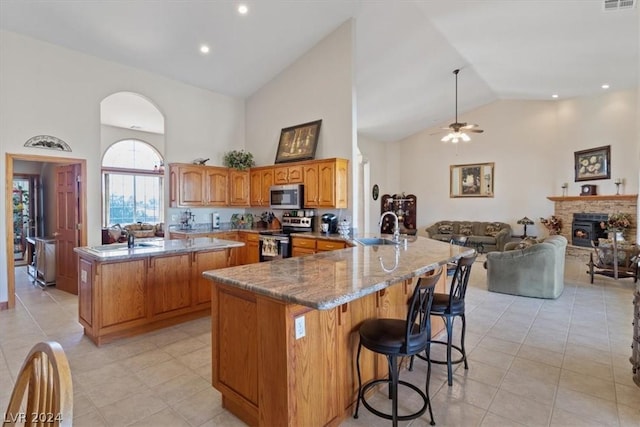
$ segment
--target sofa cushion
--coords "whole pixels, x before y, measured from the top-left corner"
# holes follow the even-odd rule
[[[453,234],[453,224],[449,222],[444,222],[438,225],[438,233],[441,234]]]
[[[518,249],[524,249],[539,243],[537,239],[532,237],[526,237],[517,244],[515,248]]]
[[[459,234],[465,236],[469,236],[473,235],[473,225],[470,223],[461,223],[459,226]]]
[[[493,222],[495,223],[490,223],[486,225],[485,231],[485,235],[487,236],[491,236],[495,237],[500,231],[502,228],[502,224],[498,223]]]

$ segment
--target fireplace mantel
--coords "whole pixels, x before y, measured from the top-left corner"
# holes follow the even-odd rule
[[[552,201],[556,202],[569,201],[578,201],[613,200],[617,200],[621,201],[624,200],[628,200],[632,201],[638,199],[638,194],[630,194],[628,195],[606,195],[584,196],[548,196],[547,198]]]

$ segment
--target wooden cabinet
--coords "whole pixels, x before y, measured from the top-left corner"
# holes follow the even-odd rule
[[[281,166],[274,166],[274,184],[278,185],[285,184],[290,184],[303,183],[303,164],[291,164],[293,165]]]
[[[219,167],[211,167],[203,166],[205,179],[205,185],[204,189],[205,197],[205,206],[227,206],[229,201],[228,194],[228,176],[229,176],[227,168]]]
[[[152,313],[156,315],[190,307],[192,302],[192,298],[190,286],[191,271],[190,254],[184,254],[176,256],[161,256],[151,257],[149,261],[149,281],[151,293],[152,304]]]
[[[250,264],[259,262],[259,234],[250,232],[244,232],[244,240],[245,244],[244,251],[244,257],[241,262],[243,264]]]
[[[130,336],[204,316],[210,314],[211,282],[202,277],[203,271],[227,267],[231,261],[230,248],[221,250],[192,252],[169,255],[163,255],[110,262],[102,262],[80,257],[78,265],[79,271],[78,283],[79,321],[84,328],[85,335],[98,345],[120,338]]]
[[[318,239],[316,243],[316,251],[318,252],[338,250],[346,248],[346,244],[347,243],[333,240],[322,239]]]
[[[193,207],[224,206],[228,206],[228,175],[227,168],[184,164],[170,164],[170,203],[171,207]]]
[[[348,168],[348,161],[344,159],[330,159],[328,160],[318,161],[305,164],[303,171],[305,189],[304,198],[304,207],[312,208],[317,207],[346,208],[348,204],[347,196],[348,192],[347,186]]]
[[[228,173],[229,177],[229,206],[250,206],[250,173],[248,170],[244,170],[229,169]]]
[[[274,183],[274,168],[270,166],[268,167],[251,168],[250,173],[250,206],[270,206],[270,188]]]
[[[339,241],[327,239],[321,239],[301,237],[294,236],[292,239],[292,257],[314,254],[319,252],[343,249],[346,247],[346,243]]]

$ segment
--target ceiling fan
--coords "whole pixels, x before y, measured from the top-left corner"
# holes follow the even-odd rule
[[[478,128],[477,124],[458,123],[458,77],[459,69],[455,69],[453,73],[455,76],[455,121],[446,128],[442,128],[450,132],[440,140],[444,142],[450,142],[456,144],[461,140],[468,143],[471,139],[466,132],[481,133],[484,131]]]

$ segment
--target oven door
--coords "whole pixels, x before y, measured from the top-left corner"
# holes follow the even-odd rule
[[[259,261],[261,262],[270,261],[276,259],[286,258],[290,257],[290,237],[266,235],[261,235],[259,238]]]

